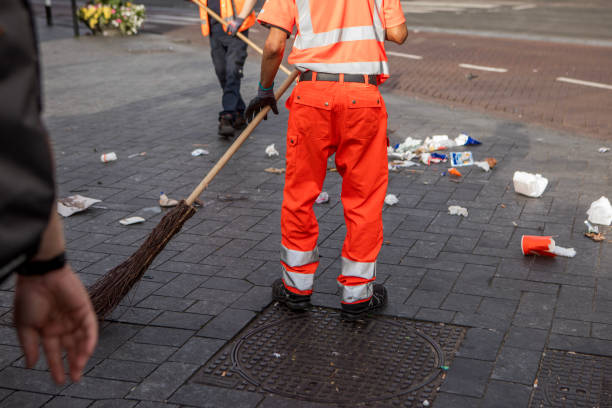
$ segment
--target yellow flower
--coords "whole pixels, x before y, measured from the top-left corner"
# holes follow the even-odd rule
[[[104,19],[109,20],[111,16],[111,8],[108,6],[104,6],[103,11],[103,13]]]

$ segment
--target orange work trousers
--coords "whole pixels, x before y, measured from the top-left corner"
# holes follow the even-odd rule
[[[316,81],[301,81],[296,86],[286,104],[290,111],[287,135],[286,171],[284,193],[281,215],[281,265],[285,287],[291,292],[302,295],[311,295],[316,270],[319,262],[317,243],[319,227],[312,205],[321,192],[327,169],[328,158],[335,153],[336,169],[342,177],[342,190],[341,197],[347,231],[342,250],[342,267],[338,282],[342,289],[342,302],[348,304],[368,301],[372,295],[372,288],[376,275],[376,260],[383,241],[382,209],[388,182],[387,139],[387,115],[384,102],[376,86],[365,83]]]

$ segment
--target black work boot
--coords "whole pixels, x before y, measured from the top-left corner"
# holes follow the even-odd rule
[[[234,130],[232,118],[231,114],[224,114],[219,117],[219,122],[218,133],[220,136],[227,137],[233,137],[234,133]]]
[[[345,320],[352,321],[360,319],[367,313],[386,306],[388,297],[386,288],[381,284],[373,284],[373,295],[368,301],[352,304],[342,304],[342,310],[341,317]]]
[[[243,112],[237,112],[234,118],[233,123],[233,128],[238,131],[242,131],[247,125],[246,121],[244,117]]]
[[[309,295],[301,295],[295,294],[289,291],[285,286],[282,279],[278,279],[272,283],[272,291],[273,299],[277,301],[286,305],[290,309],[294,311],[303,311],[307,308],[311,306],[310,300],[311,296]]]

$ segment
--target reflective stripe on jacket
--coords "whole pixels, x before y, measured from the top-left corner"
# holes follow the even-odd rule
[[[225,0],[220,0],[221,18],[225,21],[230,22],[234,16],[232,2],[236,8],[236,13],[240,13],[244,5],[244,0]],[[203,36],[208,36],[210,33],[210,22],[206,8],[200,7],[201,32]],[[241,32],[246,30],[252,26],[255,22],[256,17],[254,12],[252,12],[243,22],[239,30]],[[202,0],[204,4],[207,4],[208,0]],[[227,31],[227,25],[223,28]]]

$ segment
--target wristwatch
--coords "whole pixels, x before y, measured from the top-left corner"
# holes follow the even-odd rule
[[[33,276],[42,275],[54,270],[62,268],[66,263],[65,252],[62,253],[51,259],[43,261],[29,261],[24,263],[18,267],[15,271],[18,274],[24,276]]]

